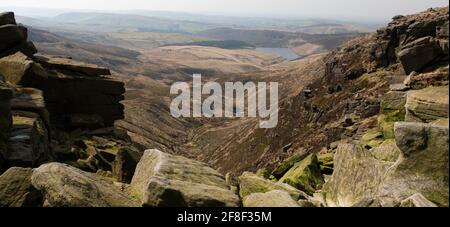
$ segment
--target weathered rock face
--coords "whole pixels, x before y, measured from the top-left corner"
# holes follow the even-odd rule
[[[294,200],[292,198],[288,192],[279,190],[275,190],[264,193],[255,193],[248,196],[243,199],[243,206],[246,207],[297,207],[301,206]]]
[[[287,184],[278,182],[273,182],[269,180],[260,177],[255,174],[249,172],[245,172],[238,178],[239,182],[239,192],[242,199],[254,193],[264,193],[269,192],[275,190],[287,191],[294,200],[304,199],[308,197],[306,193],[299,190]]]
[[[32,185],[43,193],[45,200],[45,206],[56,207],[132,207],[140,205],[128,196],[128,195],[117,188],[109,181],[92,173],[87,173],[75,168],[64,164],[56,163],[50,163],[41,166],[33,171],[31,178]]]
[[[180,156],[176,156],[165,153],[158,150],[146,150],[137,167],[131,183],[131,195],[139,199],[143,205],[156,207],[169,206],[240,206],[240,201],[238,196],[231,192],[222,175],[216,171],[199,162],[188,159]]]
[[[378,189],[383,180],[388,168],[393,164],[391,163],[387,163],[376,159],[366,150],[356,145],[343,143],[339,145],[336,153],[334,159],[335,166],[333,176],[323,185],[323,191],[328,206],[338,206],[349,207],[368,197],[375,197],[378,193]]]
[[[448,118],[449,114],[449,86],[443,87],[431,87],[420,90],[412,91],[408,92],[406,107],[406,121],[411,121],[424,122],[428,123],[440,118]]]
[[[283,183],[286,183],[299,189],[310,194],[314,193],[316,189],[319,189],[324,182],[320,169],[319,163],[316,154],[311,154],[303,160],[294,165],[279,181]]]
[[[432,202],[440,206],[449,206],[449,158],[448,160],[449,151],[448,147],[449,143],[449,127],[445,127],[421,123],[400,122],[395,124],[395,133],[397,145],[401,151],[401,159],[390,172],[382,186],[380,194],[384,205],[394,205],[396,202],[401,201],[416,193],[420,193]]]
[[[443,55],[443,52],[441,48],[438,40],[430,36],[420,38],[402,47],[400,51],[397,54],[399,59],[402,64],[404,69],[407,74],[411,73],[413,71],[419,71],[429,64]]]
[[[13,84],[19,85],[28,86],[32,85],[34,81],[39,80],[42,76],[43,78],[47,77],[47,74],[43,68],[39,64],[35,63],[32,59],[20,52],[15,53],[15,54],[0,58],[0,73],[6,78],[3,78]]]
[[[37,61],[44,66],[49,73],[47,78],[40,80],[33,81],[32,86],[40,89],[43,91],[48,110],[51,114],[51,119],[55,124],[66,125],[67,127],[76,128],[84,125],[86,128],[105,127],[112,126],[115,120],[123,119],[123,105],[119,102],[123,100],[123,93],[125,92],[124,83],[110,79],[103,75],[110,75],[109,70],[95,66],[74,61],[70,59],[46,56],[38,56]],[[91,122],[94,118],[94,123]]]
[[[27,207],[40,206],[42,203],[42,196],[38,190],[31,185],[31,177],[33,170],[28,168],[22,168],[14,167],[9,169],[4,173],[0,177],[0,207]]]

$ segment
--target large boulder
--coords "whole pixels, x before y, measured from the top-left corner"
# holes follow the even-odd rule
[[[239,192],[242,199],[254,193],[264,193],[275,190],[287,191],[294,200],[304,199],[308,197],[306,193],[299,190],[287,184],[278,182],[274,182],[260,177],[255,174],[249,172],[245,172],[238,178],[239,184]]]
[[[423,37],[416,40],[402,47],[397,54],[398,58],[400,61],[406,73],[409,74],[414,71],[419,71],[421,70],[433,61],[437,59],[443,55],[443,52],[438,41],[430,36],[426,36],[428,37]]]
[[[0,52],[4,51],[15,46],[26,42],[27,38],[27,30],[28,29],[23,26],[19,25],[8,24],[6,25],[0,25]]]
[[[0,26],[5,25],[9,25],[7,24],[14,25],[16,24],[15,17],[13,12],[2,12],[4,13],[0,13]]]
[[[4,79],[9,82],[13,84],[21,85],[26,86],[34,85],[37,80],[47,77],[47,73],[42,67],[27,56],[20,52],[15,53],[15,54],[0,58],[0,73],[5,77]]]
[[[380,194],[384,206],[392,206],[416,193],[420,193],[432,202],[440,206],[449,206],[449,131],[448,126],[441,126],[430,124],[410,122],[400,122],[395,124],[395,131],[396,143],[401,152],[400,159],[390,171],[380,189]]]
[[[449,89],[448,85],[443,87],[431,87],[420,90],[417,90],[408,92],[406,106],[406,121],[411,121],[424,122],[428,123],[440,118],[449,118]]]
[[[38,190],[32,186],[31,181],[31,177],[33,170],[28,168],[13,167],[9,169],[4,173],[0,177],[0,207],[27,207],[40,206],[42,203],[42,196]]]
[[[204,164],[184,157],[172,155],[155,149],[145,151],[145,152],[137,166],[131,184],[130,192],[132,196],[138,198],[144,206],[150,206],[154,207],[169,206],[173,207],[182,206],[196,207],[201,206],[240,206],[239,196],[231,192],[222,175]]]
[[[88,173],[67,165],[58,163],[50,163],[41,166],[33,171],[31,178],[32,185],[43,193],[45,200],[45,206],[56,207],[135,207],[140,205],[124,192],[117,187],[112,182],[93,173]]]
[[[317,188],[318,190],[324,182],[323,176],[322,176],[318,160],[316,154],[312,154],[307,157],[293,166],[280,180],[280,182],[288,184],[296,188],[309,194],[313,194]]]
[[[289,193],[285,191],[279,190],[274,190],[264,193],[255,193],[248,196],[243,199],[243,206],[246,207],[299,207],[299,203],[297,201],[293,200]]]
[[[325,201],[328,206],[335,206],[350,207],[367,198],[377,196],[379,185],[383,182],[385,174],[392,163],[385,162],[374,158],[370,152],[357,145],[344,143],[341,143],[338,147],[334,159],[334,171],[332,176],[324,185],[322,190],[325,195]]]

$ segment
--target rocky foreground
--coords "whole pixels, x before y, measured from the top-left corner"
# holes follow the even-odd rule
[[[409,16],[396,16],[388,26],[369,36],[353,40],[326,57],[326,76],[313,82],[309,89],[304,89],[297,101],[302,102],[302,117],[294,120],[301,121],[309,117],[346,114],[343,120],[335,122],[341,130],[315,143],[319,147],[328,141],[320,152],[294,152],[286,159],[260,169],[256,173],[246,172],[237,177],[232,174],[223,175],[201,162],[153,149],[147,150],[130,142],[125,133],[114,127],[114,122],[123,118],[123,107],[120,103],[125,91],[124,84],[111,78],[108,69],[58,56],[39,55],[33,44],[27,41],[27,28],[17,24],[12,13],[0,13],[0,174],[0,206],[19,207],[26,206],[47,207],[64,206],[88,207],[193,206],[302,207],[352,206],[363,207],[425,207],[449,206],[448,159],[449,132],[448,49],[448,8],[440,8]],[[353,109],[355,113],[346,113],[340,109],[318,114],[327,102],[334,102],[335,108]],[[341,93],[347,86],[362,87],[355,94]],[[314,143],[313,134],[296,139],[303,140],[303,146]],[[282,106],[281,124],[285,125],[287,110]],[[282,149],[290,152],[298,144],[294,142]],[[318,100],[323,96],[330,100]]]

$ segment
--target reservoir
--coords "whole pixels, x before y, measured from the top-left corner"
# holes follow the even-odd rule
[[[298,55],[289,48],[273,48],[257,47],[256,50],[258,51],[274,53],[280,55],[286,59],[286,61],[289,61],[294,60],[301,57],[301,56]]]

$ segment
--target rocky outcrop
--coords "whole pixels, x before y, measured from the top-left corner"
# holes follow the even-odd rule
[[[448,206],[448,146],[449,142],[448,135],[448,125],[445,127],[431,124],[408,122],[400,122],[395,124],[395,136],[396,146],[391,143],[387,143],[369,152],[357,145],[347,144],[341,144],[335,156],[335,169],[333,175],[325,184],[323,188],[327,206],[360,206],[374,203],[366,201],[376,201],[381,206],[398,206],[402,203],[415,204],[419,206],[433,204],[440,206]],[[419,193],[431,203],[426,203],[412,196]]]
[[[31,207],[38,206],[42,204],[42,195],[37,189],[32,186],[31,181],[31,177],[33,170],[28,168],[22,168],[14,167],[9,169],[4,173],[0,177],[0,207]]]
[[[419,71],[423,69],[423,68],[443,55],[443,52],[441,48],[438,40],[430,36],[420,38],[406,45],[401,47],[400,51],[397,54],[399,59],[402,64],[407,75],[414,71]]]
[[[443,87],[431,87],[420,90],[417,90],[408,92],[406,107],[406,121],[413,121],[424,122],[428,123],[441,118],[449,118],[449,86]]]
[[[223,176],[216,171],[199,162],[182,157],[164,153],[158,150],[146,150],[137,167],[131,183],[130,194],[139,199],[144,206],[151,206],[155,207],[168,206],[240,206],[240,201],[238,196],[231,192]]]
[[[124,192],[114,186],[112,181],[109,181],[92,173],[87,173],[73,167],[67,165],[56,163],[50,163],[41,166],[33,171],[31,178],[32,185],[43,193],[45,200],[44,206],[55,207],[133,207],[140,205]]]

